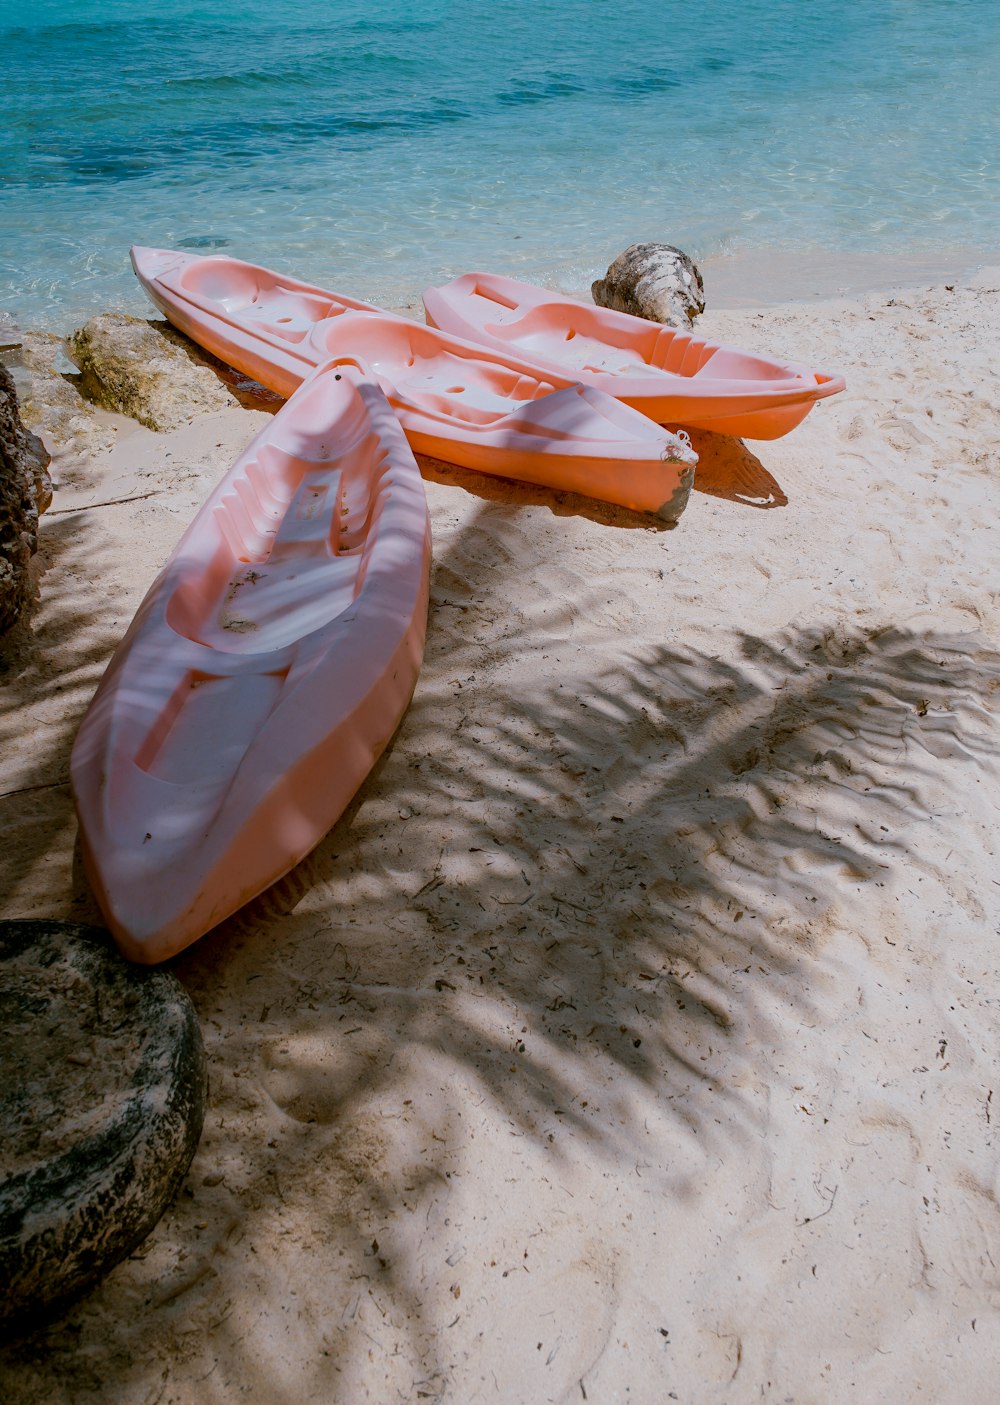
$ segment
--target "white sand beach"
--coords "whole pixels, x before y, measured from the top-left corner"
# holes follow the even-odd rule
[[[710,311],[697,325],[705,334],[845,374],[849,385],[782,441],[744,444],[693,432],[701,459],[690,505],[676,530],[584,500],[425,463],[435,540],[426,661],[409,714],[348,813],[303,865],[172,963],[198,1009],[209,1059],[210,1097],[203,1139],[179,1197],[141,1249],[51,1326],[0,1349],[0,1394],[7,1405],[450,1402],[454,1405],[703,1405],[986,1402],[997,1398],[1000,1348],[1000,871],[994,854],[1000,799],[1000,604],[996,358],[1000,335],[1000,268],[960,283],[756,310]],[[2,916],[101,920],[80,867],[67,767],[73,735],[116,642],[198,503],[263,421],[263,411],[233,409],[164,435],[118,420],[113,447],[83,459],[55,452],[56,497],[41,526],[39,604],[0,658]]]

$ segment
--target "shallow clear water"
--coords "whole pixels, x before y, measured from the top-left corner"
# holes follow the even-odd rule
[[[627,243],[663,238],[702,259],[744,249],[927,253],[998,248],[1000,15],[995,0],[851,0],[807,7],[798,0],[575,0],[381,0],[218,0],[211,5],[184,0],[107,0],[92,8],[61,0],[0,0],[0,46],[6,69],[0,92],[0,304],[28,323],[65,327],[104,307],[147,310],[126,258],[130,242],[225,250],[393,306],[415,300],[423,285],[483,266],[583,289]]]

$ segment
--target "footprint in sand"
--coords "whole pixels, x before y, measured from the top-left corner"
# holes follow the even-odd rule
[[[911,449],[919,445],[930,445],[933,441],[909,421],[895,418],[879,421],[878,427],[891,447],[901,452]]]

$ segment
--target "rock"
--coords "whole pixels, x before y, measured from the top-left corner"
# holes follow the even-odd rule
[[[0,1317],[4,1334],[28,1328],[95,1283],[146,1237],[176,1193],[198,1145],[203,1121],[206,1090],[205,1058],[197,1019],[189,998],[171,973],[130,966],[114,949],[105,930],[66,922],[21,920],[0,923],[0,1036],[6,1056],[0,1098]]]
[[[3,383],[7,391],[13,390],[15,395],[13,410],[16,422],[13,428],[15,433],[18,426],[23,437],[25,461],[32,484],[36,509],[39,516],[48,509],[52,500],[52,484],[48,470],[52,459],[42,440],[25,425],[25,417],[18,402],[16,379],[13,373],[7,372],[8,382]],[[4,374],[4,368],[0,365],[0,375]]]
[[[592,296],[595,304],[668,325],[687,329],[705,308],[702,277],[695,264],[683,251],[664,243],[633,244],[615,259],[604,278],[592,283]]]
[[[19,619],[33,592],[29,568],[31,556],[37,548],[38,515],[51,503],[51,484],[47,472],[49,457],[40,440],[24,428],[19,411],[16,387],[9,371],[0,365],[0,634],[7,632]]]
[[[50,447],[71,455],[86,456],[107,450],[116,442],[115,429],[98,417],[92,404],[83,398],[76,386],[77,375],[68,374],[63,339],[53,334],[41,332],[25,332],[19,349],[8,363],[18,389],[24,423],[43,436]]]
[[[201,357],[186,340],[171,330],[122,313],[104,313],[93,318],[69,337],[68,350],[81,371],[80,388],[83,394],[106,408],[125,414],[154,430],[166,432],[190,423],[199,415],[239,405],[237,400],[223,385],[208,361]]]
[[[27,464],[31,475],[37,512],[39,516],[51,507],[53,488],[48,469],[51,462],[51,457],[41,438],[24,427],[24,434],[27,452]]]

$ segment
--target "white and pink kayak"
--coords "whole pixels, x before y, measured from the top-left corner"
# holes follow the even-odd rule
[[[615,397],[658,422],[765,440],[780,437],[796,426],[817,401],[845,389],[844,378],[796,364],[763,357],[614,310],[581,303],[533,285],[494,274],[468,273],[443,286],[429,288],[422,294],[428,324],[496,351],[523,355],[550,372],[569,374]]]
[[[420,668],[427,622],[430,528],[423,483],[411,450],[380,388],[349,368],[329,365],[317,371],[256,438],[209,497],[143,601],[98,688],[73,747],[71,772],[86,871],[113,935],[126,957],[148,964],[173,956],[294,866],[335,823],[389,740],[407,708]]]
[[[627,406],[559,369],[539,368],[515,349],[492,350],[237,259],[134,247],[132,264],[149,297],[174,325],[207,350],[277,392],[289,396],[314,367],[334,359],[357,366],[380,382],[414,450],[480,472],[572,491],[675,521],[687,503],[697,458],[686,439],[666,431]]]

